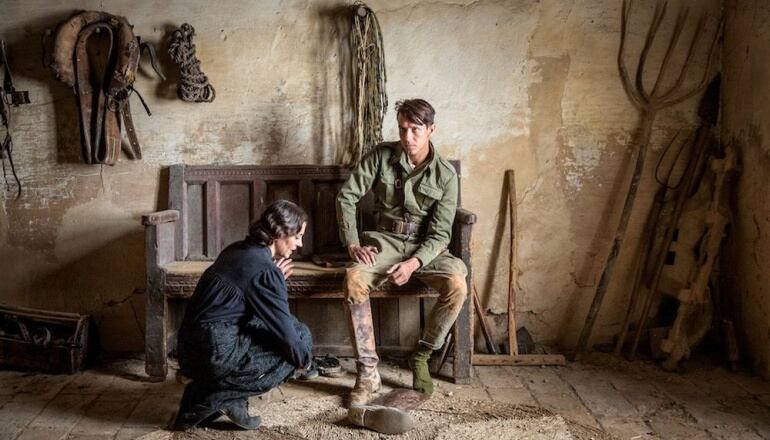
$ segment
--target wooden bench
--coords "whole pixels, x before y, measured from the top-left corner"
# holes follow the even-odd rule
[[[313,256],[340,256],[345,254],[339,238],[335,209],[337,192],[349,174],[349,169],[333,165],[235,166],[200,166],[172,165],[169,170],[169,209],[142,216],[146,240],[146,371],[151,378],[162,381],[167,375],[167,357],[173,350],[185,303],[192,294],[200,276],[225,246],[246,236],[249,224],[258,218],[264,206],[278,199],[292,200],[304,208],[310,217],[303,245],[295,254],[296,269],[287,282],[290,304],[300,320],[308,324],[314,336],[316,354],[331,353],[348,357],[353,353],[341,299],[344,268],[329,268],[316,265],[311,260]],[[372,293],[373,307],[377,340],[382,354],[401,353],[413,349],[419,336],[422,311],[428,310],[429,302],[437,293],[415,279],[400,287],[389,284]],[[458,383],[469,383],[472,346],[472,307],[467,299],[454,328],[453,379]],[[466,263],[471,280],[470,237],[475,215],[458,207],[450,250]],[[374,229],[371,194],[359,203],[359,223],[362,229]]]

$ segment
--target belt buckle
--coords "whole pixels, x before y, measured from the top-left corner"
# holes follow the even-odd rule
[[[403,225],[404,231],[403,233],[410,236],[415,235],[417,231],[417,223],[412,220],[413,216],[408,212],[404,214],[404,220]]]
[[[393,233],[400,234],[405,234],[405,224],[403,221],[399,220],[393,220],[392,229]]]

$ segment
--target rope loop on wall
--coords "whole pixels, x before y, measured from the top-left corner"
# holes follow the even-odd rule
[[[187,102],[212,102],[215,97],[215,90],[208,80],[207,76],[200,71],[200,62],[196,56],[196,49],[195,44],[191,41],[195,33],[194,27],[187,23],[183,23],[181,27],[173,32],[169,44],[168,52],[172,59],[180,68],[181,81],[177,90],[179,98]]]

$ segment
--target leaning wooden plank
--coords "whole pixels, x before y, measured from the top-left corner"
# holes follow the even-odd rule
[[[509,273],[508,298],[508,341],[510,350],[510,354],[518,355],[518,347],[516,335],[517,327],[515,321],[515,306],[518,277],[516,238],[516,225],[517,219],[516,200],[515,177],[514,170],[506,170],[505,175],[508,191],[510,234]]]
[[[566,361],[564,355],[554,354],[522,354],[513,356],[501,355],[474,354],[472,358],[472,365],[479,365],[528,366],[551,365],[565,365]]]

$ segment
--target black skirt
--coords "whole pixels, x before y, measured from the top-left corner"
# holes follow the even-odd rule
[[[288,362],[284,356],[278,351],[264,325],[256,317],[246,324],[227,322],[197,323],[188,328],[182,327],[178,336],[178,357],[181,373],[193,380],[185,390],[182,406],[200,404],[216,409],[228,400],[244,398],[264,393],[286,381],[294,374],[296,367]],[[306,326],[295,319],[294,325],[302,344],[306,344],[309,351],[312,347],[312,339],[310,331]]]

